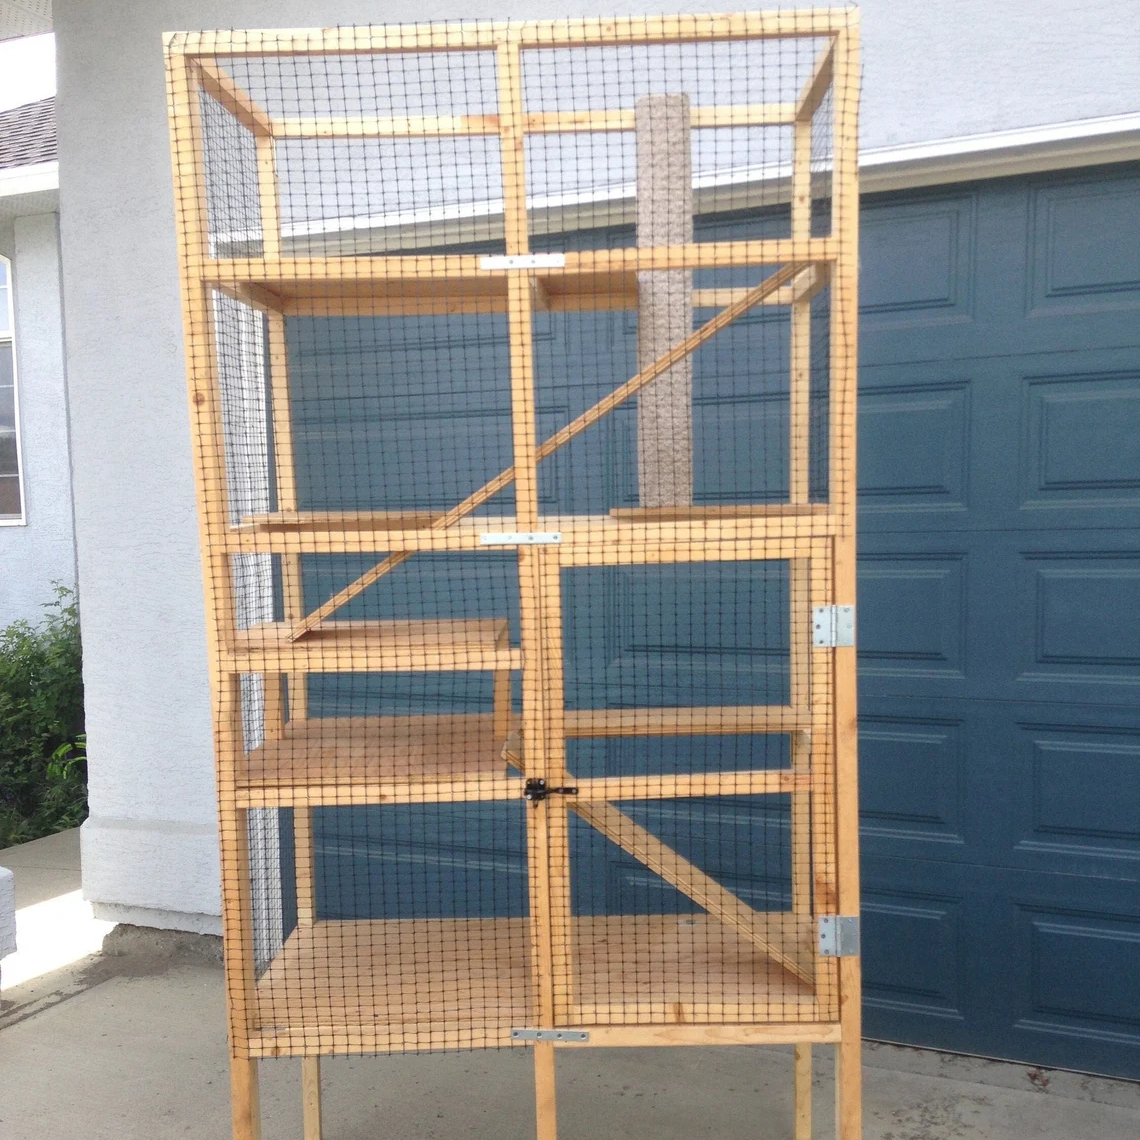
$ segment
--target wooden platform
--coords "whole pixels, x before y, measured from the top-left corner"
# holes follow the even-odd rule
[[[529,919],[433,919],[324,922],[295,930],[256,985],[257,1027],[251,1045],[258,1055],[441,1049],[511,1043],[510,1029],[535,1026]],[[836,1016],[834,987],[824,978],[819,996],[708,915],[599,916],[578,918],[572,921],[572,976],[561,983],[572,995],[570,1024],[624,1027],[828,1022]],[[780,927],[798,928],[791,914],[767,914],[776,938]]]
[[[281,738],[263,743],[239,763],[236,778],[238,802],[244,806],[334,805],[456,801],[522,797],[521,779],[510,775],[501,754],[505,740],[496,739],[493,714],[449,714],[433,716],[317,718],[286,723]]]
[[[334,621],[290,641],[292,627],[286,623],[265,623],[235,633],[232,666],[246,673],[303,671],[307,673],[367,671],[495,671],[521,668],[521,651],[509,645],[509,624],[503,619]]]

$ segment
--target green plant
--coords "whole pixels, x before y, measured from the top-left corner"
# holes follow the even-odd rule
[[[55,599],[45,606],[46,618],[38,627],[21,620],[0,631],[0,848],[36,838],[79,824],[86,814],[86,749],[83,731],[83,697],[78,609],[74,592],[57,584]]]

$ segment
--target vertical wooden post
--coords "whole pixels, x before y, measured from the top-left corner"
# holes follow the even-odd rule
[[[811,1140],[812,1134],[812,1045],[805,1043],[794,1046],[794,1140]]]
[[[221,648],[233,644],[236,620],[232,566],[222,540],[230,522],[225,471],[225,448],[218,388],[218,369],[211,293],[199,280],[196,269],[209,257],[206,196],[198,74],[190,57],[171,55],[168,67],[173,174],[179,208],[177,218],[190,415],[197,451],[195,473],[201,546],[209,669],[214,718],[222,887],[227,1007],[230,1033],[232,1125],[234,1140],[261,1140],[257,1063],[249,1054],[249,1035],[256,1018],[249,882],[247,812],[236,807],[235,766],[243,746],[240,676],[221,671]]]
[[[837,35],[834,80],[835,146],[832,231],[839,245],[833,278],[831,320],[832,386],[832,494],[841,514],[841,528],[835,540],[835,603],[856,604],[856,423],[858,310],[857,306],[859,206],[857,158],[859,73],[859,26],[857,9],[848,12],[848,27]],[[856,649],[851,647],[835,649],[836,831],[838,914],[859,915],[857,694]],[[837,1047],[836,1114],[838,1140],[860,1140],[862,1133],[861,1050],[861,960],[857,955],[838,959],[841,1041]]]
[[[678,245],[693,241],[692,161],[689,96],[682,94],[661,94],[639,98],[635,108],[637,172],[636,219],[638,247]],[[637,416],[639,501],[644,508],[692,505],[693,468],[692,357],[687,356],[639,393]],[[638,274],[638,367],[643,369],[692,332],[692,294],[690,270],[645,271]]]
[[[533,273],[523,269],[508,271],[508,307],[516,521],[519,530],[537,530],[539,516],[533,346]],[[523,660],[522,732],[526,776],[545,777],[552,757],[547,708],[549,689],[544,611],[550,576],[550,552],[538,546],[519,550],[520,623]],[[565,864],[569,859],[555,849],[566,842],[565,808],[548,798],[527,807],[527,818],[532,957],[535,980],[535,1009],[540,1025],[553,1026],[555,1017],[554,910],[560,893],[552,880],[552,863]],[[523,256],[530,250],[526,198],[524,116],[520,48],[517,36],[510,33],[497,52],[506,254]],[[537,1140],[556,1140],[557,1130],[554,1052],[552,1043],[541,1042],[534,1045]]]
[[[322,1118],[320,1072],[320,1057],[303,1057],[301,1061],[302,1071],[302,1092],[303,1134],[304,1140],[321,1140],[322,1130]]]
[[[810,493],[810,299],[793,299],[791,306],[789,400],[789,502],[794,505],[808,505]],[[789,566],[791,635],[790,642],[790,702],[797,709],[807,708],[814,698],[810,690],[810,629],[809,566],[805,559],[792,559]],[[791,809],[792,881],[793,913],[810,919],[812,912],[811,792],[793,792]],[[791,235],[794,241],[807,240],[811,235],[811,116],[794,124],[791,217]],[[811,770],[811,733],[794,733],[791,740],[793,770],[804,772]]]

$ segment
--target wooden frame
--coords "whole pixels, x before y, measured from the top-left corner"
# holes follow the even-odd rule
[[[511,1044],[511,1024],[584,1029],[597,1046],[781,1043],[794,1045],[795,1140],[811,1140],[812,1044],[837,1045],[837,1138],[860,1138],[859,957],[825,959],[816,950],[815,920],[822,914],[859,914],[854,648],[813,647],[809,634],[811,606],[854,603],[858,20],[852,9],[255,32],[174,33],[166,41],[186,350],[214,701],[235,1140],[258,1140],[257,1059],[300,1055],[305,1140],[321,1137],[320,1055]],[[501,140],[502,230],[508,259],[530,254],[525,140],[529,134],[635,131],[635,108],[539,113],[525,110],[523,56],[545,50],[772,39],[817,41],[819,53],[793,102],[692,107],[692,128],[781,127],[792,131],[790,236],[776,239],[700,242],[566,253],[561,264],[489,266],[469,253],[296,258],[285,248],[277,157],[280,140],[492,136]],[[346,957],[353,936],[363,945],[400,945],[399,923],[331,924],[317,920],[312,808],[329,804],[456,802],[517,798],[520,772],[555,787],[569,783],[565,742],[573,737],[788,733],[792,758],[788,770],[579,779],[574,799],[541,798],[527,814],[530,917],[517,929],[530,947],[532,987],[521,1007],[467,1026],[440,1013],[381,1024],[366,1010],[323,1005],[317,988],[298,997],[273,980],[304,960],[310,974],[380,967]],[[300,511],[288,373],[287,319],[307,314],[383,316],[468,312],[507,315],[514,464],[442,515]],[[604,516],[544,516],[538,494],[538,465],[758,305],[789,309],[789,492],[786,504],[621,509]],[[562,571],[579,566],[784,559],[789,564],[790,688],[787,705],[571,711],[562,707]],[[700,906],[708,922],[736,932],[788,978],[765,1004],[617,1001],[595,995],[579,937],[586,921],[570,905],[569,816],[571,812]],[[714,314],[576,419],[540,443],[535,402],[533,324],[535,312],[638,308],[638,273],[759,265],[775,268],[758,286],[692,290],[691,307]],[[437,52],[492,51],[497,59],[498,113],[426,117],[274,116],[239,87],[226,63],[234,58]],[[792,801],[791,910],[767,913],[752,909],[614,806],[620,799],[787,793]],[[478,551],[496,533],[559,531],[560,544],[518,547],[522,647],[511,647],[505,621],[355,622],[330,620],[335,612],[421,550]],[[236,519],[230,513],[214,299],[221,294],[264,314],[275,508]],[[332,727],[308,718],[307,677],[318,669],[344,672],[487,670],[494,675],[494,711],[465,717],[386,718],[382,729],[350,718]],[[206,96],[250,134],[255,151],[260,257],[220,258],[211,246],[201,97]],[[276,806],[293,808],[298,930],[259,979],[254,954],[248,811]],[[810,485],[812,300],[830,289],[828,499],[813,500]],[[250,555],[278,556],[284,620],[238,628],[232,558]],[[387,556],[323,604],[306,613],[300,563],[305,554],[387,552]],[[826,237],[813,233],[813,123],[830,94],[833,108],[831,223]],[[556,1140],[555,1050],[578,1042],[534,1042],[538,1140]],[[246,674],[264,677],[264,741],[248,747],[240,683]],[[512,485],[516,512],[509,518],[473,517],[478,508]],[[448,762],[434,743],[445,730],[464,742],[462,763]],[[617,917],[607,937],[643,937],[642,927]],[[512,708],[512,673],[521,673],[522,708]]]

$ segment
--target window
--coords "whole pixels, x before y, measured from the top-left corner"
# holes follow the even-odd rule
[[[10,263],[0,256],[0,525],[24,522],[23,501],[20,470],[20,458],[13,331],[14,326],[10,269]]]

